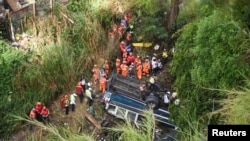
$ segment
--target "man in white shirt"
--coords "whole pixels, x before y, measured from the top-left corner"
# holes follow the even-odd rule
[[[92,92],[92,88],[88,88],[88,90],[87,88],[85,93],[88,99],[88,102],[87,102],[89,106],[91,106],[93,102],[92,94],[91,90]]]
[[[167,109],[168,109],[169,103],[170,102],[168,96],[167,92],[165,95],[164,93],[164,103]],[[170,93],[169,91],[168,93]]]
[[[70,95],[70,104],[72,112],[76,111],[75,110],[76,98],[74,97],[77,97],[77,94],[74,93]]]

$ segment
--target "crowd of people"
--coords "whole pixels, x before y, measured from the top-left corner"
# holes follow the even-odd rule
[[[115,60],[115,64],[114,69],[115,67],[115,72],[120,74],[125,77],[127,76],[136,78],[140,80],[144,77],[154,76],[158,71],[162,69],[164,64],[166,64],[168,55],[166,49],[164,49],[161,55],[153,54],[151,57],[147,56],[144,58],[141,57],[140,54],[135,54],[134,49],[132,42],[133,26],[129,24],[132,19],[132,14],[129,12],[125,14],[123,18],[122,18],[119,26],[115,26],[110,36],[112,39],[114,33],[118,33],[120,37],[119,50],[120,53]],[[95,116],[94,108],[93,103],[93,92],[92,85],[98,88],[100,93],[103,94],[107,88],[107,84],[109,81],[109,77],[111,73],[111,68],[109,60],[105,60],[100,68],[95,63],[91,71],[93,80],[92,83],[87,83],[84,77],[78,81],[74,91],[69,95],[65,95],[60,99],[60,103],[61,109],[63,109],[66,115],[68,115],[70,111],[73,112],[75,111],[76,103],[76,97],[79,97],[79,102],[82,104],[85,96],[87,100],[88,110],[92,116]],[[37,102],[35,106],[30,113],[30,118],[35,119],[41,121],[45,123],[49,121],[49,109],[40,102]],[[164,101],[168,102],[166,99]],[[30,128],[32,129],[32,125]]]
[[[49,122],[49,117],[50,113],[48,108],[40,102],[38,102],[34,105],[36,106],[32,108],[30,112],[29,117],[33,120],[37,120],[42,122],[45,123]],[[30,130],[34,129],[33,128],[32,124],[30,124]]]

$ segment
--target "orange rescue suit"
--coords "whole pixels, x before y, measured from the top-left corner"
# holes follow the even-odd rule
[[[116,64],[116,71],[117,73],[121,73],[121,69],[120,64],[121,66],[120,59],[117,59],[116,62],[115,66]]]
[[[149,61],[145,61],[143,64],[143,71],[142,69],[143,75],[145,75],[149,76],[150,69],[150,65]]]
[[[127,76],[128,68],[128,66],[124,63],[122,64],[121,65],[122,76]]]
[[[137,77],[140,81],[142,78],[142,65],[140,64],[138,64],[136,70],[137,68]]]

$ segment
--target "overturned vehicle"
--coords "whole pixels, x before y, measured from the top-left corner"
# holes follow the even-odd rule
[[[161,87],[159,83],[154,83],[153,81],[147,82],[142,81],[134,78],[129,77],[125,77],[119,74],[112,74],[108,86],[107,91],[104,92],[103,100],[105,104],[105,108],[108,113],[116,117],[123,119],[128,119],[137,125],[143,117],[143,111],[147,109],[152,108],[154,113],[154,115],[156,122],[163,124],[167,126],[172,129],[176,130],[177,128],[170,119],[170,113],[166,108],[162,108],[163,96],[166,94],[170,94],[170,91]]]

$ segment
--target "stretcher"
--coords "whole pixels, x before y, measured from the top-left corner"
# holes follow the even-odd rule
[[[152,46],[152,43],[148,42],[142,42],[140,43],[133,43],[131,44],[135,47],[146,47],[147,48]]]

